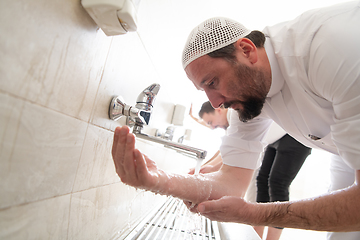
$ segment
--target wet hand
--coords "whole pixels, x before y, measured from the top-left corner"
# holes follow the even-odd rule
[[[183,201],[186,206],[190,212],[197,213],[198,213],[197,208],[198,205],[193,203],[189,201]]]
[[[225,222],[235,222],[242,223],[251,224],[250,216],[253,211],[256,205],[251,203],[246,202],[242,197],[225,196],[217,200],[212,200],[203,202],[197,205],[197,212],[212,220],[216,221]]]
[[[158,169],[155,163],[150,159],[146,156],[141,153],[138,149],[135,149],[135,136],[129,132],[129,128],[126,126],[116,128],[114,134],[114,138],[112,150],[112,154],[116,170],[116,172],[119,176],[122,182],[128,185],[138,188],[154,191],[159,191],[160,183],[164,174],[162,170]]]
[[[217,170],[214,166],[210,165],[205,165],[201,167],[199,171],[199,173],[206,174],[204,173],[209,173],[217,171],[218,169]],[[189,170],[188,174],[194,174],[195,172],[195,168],[193,168]]]

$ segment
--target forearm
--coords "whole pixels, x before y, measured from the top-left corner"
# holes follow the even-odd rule
[[[188,201],[195,203],[199,203],[208,200],[218,199],[224,196],[238,196],[242,197],[244,196],[252,176],[253,170],[241,168],[230,167],[226,165],[224,165],[219,171],[207,174],[191,175],[166,175],[167,179],[161,187],[162,191],[161,194],[170,195]]]
[[[169,175],[168,179],[165,183],[165,186],[161,187],[162,191],[158,193],[166,195],[171,195],[180,199],[191,202],[196,204],[207,200],[218,199],[226,195],[230,194],[232,189],[227,188],[221,185],[217,180],[217,174],[211,173],[209,174],[187,175]]]
[[[211,194],[213,186],[211,181],[201,175],[202,174],[196,175],[184,175],[172,174],[168,175],[168,179],[165,183],[165,187],[163,185],[161,194],[167,195],[171,195],[180,199],[194,203],[198,203],[210,199]]]
[[[266,225],[276,227],[282,227],[297,228],[324,231],[360,231],[360,191],[359,186],[355,185],[350,188],[325,195],[316,198],[292,202],[285,202],[260,204],[256,204],[253,212],[257,217],[259,221],[254,224],[259,225]]]

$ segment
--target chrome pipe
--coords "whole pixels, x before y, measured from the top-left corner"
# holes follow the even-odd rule
[[[150,136],[146,134],[144,134],[138,131],[133,131],[136,137],[149,141],[161,144],[165,146],[170,147],[185,153],[194,155],[195,156],[199,159],[205,159],[207,152],[207,151],[192,147],[179,143],[174,142],[166,140],[161,138]]]

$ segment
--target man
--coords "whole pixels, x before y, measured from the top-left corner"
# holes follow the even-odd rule
[[[223,141],[221,149],[224,164],[219,171],[198,176],[170,175],[157,168],[153,162],[134,148],[135,139],[127,127],[116,129],[114,137],[113,156],[117,172],[124,183],[164,194],[169,194],[197,204],[196,211],[213,220],[239,222],[254,225],[297,228],[337,232],[360,231],[360,140],[360,49],[358,45],[360,41],[360,2],[351,2],[307,12],[292,21],[265,28],[263,32],[266,37],[257,31],[251,32],[240,24],[225,18],[210,19],[196,27],[190,35],[183,54],[183,66],[189,78],[198,89],[205,91],[214,108],[223,105],[237,110],[242,121],[235,126],[230,125],[227,136]],[[263,204],[246,202],[242,198],[249,183],[253,170],[257,168],[259,156],[264,146],[263,139],[272,121],[279,124],[285,131],[307,146],[324,149],[337,155],[353,170],[355,183],[347,188],[311,199],[292,202],[270,203]],[[357,232],[343,239],[360,239]]]
[[[205,101],[202,105],[200,109],[199,114],[200,119],[196,118],[192,113],[192,105],[191,105],[189,114],[194,120],[202,125],[211,129],[221,128],[226,131],[229,125],[231,114],[233,110],[222,107],[214,109],[209,101]],[[200,173],[207,173],[216,171],[220,169],[222,165],[222,161],[219,149],[205,164],[203,164],[200,170]],[[189,174],[193,174],[196,169],[191,169]]]
[[[214,109],[209,101],[203,103],[199,112],[199,116],[206,125],[212,129],[221,128],[225,130],[229,127],[229,121],[231,113],[231,110],[221,107]]]

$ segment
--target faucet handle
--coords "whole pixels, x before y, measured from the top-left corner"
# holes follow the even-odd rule
[[[129,112],[129,111],[131,107],[128,105],[127,105],[122,101],[120,96],[116,96],[118,97],[113,97],[113,98],[110,103],[109,108],[108,115],[109,113],[109,118],[116,121],[117,120],[122,116],[125,115],[125,112]],[[126,107],[126,111],[125,109]]]

